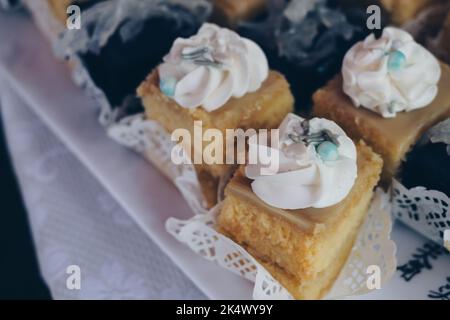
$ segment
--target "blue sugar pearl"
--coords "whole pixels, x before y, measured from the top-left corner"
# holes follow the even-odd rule
[[[323,161],[334,161],[338,159],[339,155],[337,146],[333,143],[329,141],[325,141],[321,143],[316,147],[316,150],[318,154]]]
[[[397,71],[401,69],[405,66],[406,62],[406,57],[402,52],[398,50],[394,50],[389,53],[388,60],[388,69],[391,71]]]
[[[167,78],[169,79],[161,79],[160,82],[160,89],[163,94],[169,97],[173,97],[175,94],[175,90],[177,82],[176,79],[172,78]]]

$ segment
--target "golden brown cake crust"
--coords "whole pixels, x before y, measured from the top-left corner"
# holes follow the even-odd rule
[[[252,252],[255,257],[268,266],[272,266],[273,276],[291,288],[290,292],[298,298],[317,298],[322,296],[335,278],[346,258],[358,229],[364,218],[373,193],[373,189],[378,181],[382,166],[382,159],[361,141],[358,145],[358,177],[349,195],[340,203],[334,206],[321,209],[283,210],[299,220],[298,224],[285,215],[276,213],[281,209],[272,208],[266,205],[253,194],[250,187],[250,182],[243,174],[242,169],[236,172],[235,176],[227,186],[222,210],[218,218],[217,229],[227,235]]]
[[[342,89],[342,78],[339,74],[325,86],[317,91],[313,97],[314,105],[313,112],[314,116],[330,119],[339,124],[354,140],[363,139],[378,153],[383,156],[384,166],[382,177],[383,182],[388,185],[397,172],[408,151],[425,131],[434,125],[450,116],[450,93],[448,89],[450,85],[450,66],[441,63],[442,74],[440,82],[438,95],[430,105],[424,108],[409,112],[401,112],[394,118],[384,118],[377,114],[362,107],[356,108]]]

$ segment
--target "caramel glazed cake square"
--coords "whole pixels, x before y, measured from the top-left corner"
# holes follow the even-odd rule
[[[323,208],[310,208],[294,210],[285,210],[270,206],[264,202],[252,191],[251,182],[245,175],[242,168],[237,171],[225,190],[225,197],[222,210],[218,218],[218,230],[229,237],[249,251],[296,299],[318,299],[323,297],[331,287],[348,257],[362,223],[365,217],[382,169],[382,159],[361,141],[357,145],[357,178],[349,194],[340,202],[332,206]]]
[[[313,97],[314,106],[313,111],[314,116],[328,118],[339,124],[354,140],[363,139],[379,154],[383,157],[384,163],[382,178],[384,185],[389,185],[392,178],[398,175],[399,170],[409,151],[429,128],[450,116],[450,66],[436,61],[436,65],[441,67],[440,77],[437,83],[431,83],[429,87],[435,86],[437,93],[430,103],[420,108],[399,112],[393,117],[382,117],[378,112],[378,107],[370,110],[362,106],[356,107],[350,98],[343,90],[344,83],[343,77],[340,73],[324,87],[318,90]],[[391,37],[405,37],[405,32],[394,28],[385,28],[390,29]],[[426,74],[416,79],[408,79],[408,81],[415,80],[418,84],[424,77],[431,77],[430,73],[434,72],[427,68]],[[419,65],[424,59],[414,63]],[[428,55],[428,60],[435,59]],[[403,58],[401,52],[397,57]],[[423,63],[432,63],[427,60]],[[356,73],[355,78],[360,77]],[[344,66],[346,61],[344,58]]]
[[[395,176],[406,154],[427,129],[450,116],[450,66],[442,64],[442,77],[439,83],[439,94],[428,107],[414,111],[401,113],[394,118],[382,118],[373,112],[363,108],[355,108],[349,97],[342,90],[342,76],[338,75],[323,88],[318,90],[314,96],[314,115],[334,120],[345,129],[353,139],[363,139],[374,148],[376,152],[382,155],[385,162],[385,167],[382,177],[383,181],[388,181]]]
[[[138,89],[138,94],[143,100],[147,118],[158,122],[170,133],[179,128],[187,129],[194,135],[194,121],[202,121],[204,131],[211,128],[220,129],[224,137],[226,129],[240,128],[245,130],[251,128],[255,129],[264,128],[270,129],[278,127],[285,115],[293,110],[293,98],[286,80],[279,72],[271,71],[267,79],[258,91],[250,93],[239,99],[232,98],[222,107],[212,112],[208,112],[201,108],[190,110],[182,107],[162,93],[159,87],[159,77],[157,71],[153,71]],[[235,166],[226,164],[200,164],[195,166],[201,185],[210,207],[217,203],[217,186],[221,177],[226,175]]]
[[[158,122],[170,133],[177,129],[182,128],[189,130],[194,137],[194,121],[202,121],[203,132],[209,129],[219,129],[225,138],[227,129],[269,129],[278,127],[285,115],[293,110],[294,100],[290,87],[284,76],[275,71],[268,71],[267,76],[256,91],[249,92],[238,98],[232,97],[217,109],[207,110],[202,106],[191,108],[183,107],[171,97],[161,91],[160,68],[152,72],[137,90],[138,95],[142,100],[147,118]],[[227,176],[236,166],[231,164],[226,164],[225,151],[223,164],[194,164],[196,169],[202,190],[210,207],[217,203],[217,188],[221,177]],[[198,33],[204,32],[204,28],[213,28],[219,33],[232,31],[209,24],[205,24]],[[204,143],[202,147],[191,151],[192,156],[198,153],[203,154],[203,149],[208,144]],[[224,142],[224,151],[227,146]]]

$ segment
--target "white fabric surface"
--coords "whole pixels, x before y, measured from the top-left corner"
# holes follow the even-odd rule
[[[206,298],[195,286],[144,233],[110,195],[91,175],[83,166],[5,83],[0,83],[0,102],[3,122],[11,155],[27,209],[42,275],[49,287],[53,298],[60,299],[203,299]],[[78,265],[81,269],[81,290],[69,290],[66,286],[66,268],[70,265]]]

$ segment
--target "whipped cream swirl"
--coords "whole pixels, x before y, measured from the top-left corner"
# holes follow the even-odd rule
[[[319,208],[331,206],[343,200],[351,190],[357,176],[356,148],[353,142],[337,124],[329,120],[318,118],[307,120],[293,114],[288,114],[279,128],[279,143],[276,148],[262,145],[258,145],[252,138],[249,142],[250,146],[249,154],[255,152],[265,152],[279,159],[279,165],[277,169],[267,173],[267,167],[260,164],[248,164],[245,171],[247,177],[254,180],[251,185],[253,192],[263,201],[271,206],[283,209],[301,209],[310,207]],[[266,171],[262,175],[263,167]]]
[[[438,89],[437,84],[441,75],[440,65],[436,58],[422,46],[415,42],[411,35],[405,31],[391,27],[387,27],[380,38],[376,39],[373,34],[368,36],[365,40],[354,45],[347,53],[344,59],[342,68],[343,82],[343,90],[352,100],[356,107],[362,106],[378,113],[385,117],[395,117],[397,112],[414,110],[425,107],[431,103],[437,95]]]
[[[172,98],[180,105],[185,108],[194,108],[202,106],[206,111],[212,111],[221,107],[232,97],[239,98],[250,92],[257,91],[268,76],[269,70],[267,58],[260,47],[252,41],[241,37],[233,31],[211,24],[205,23],[197,34],[187,39],[179,38],[175,41],[170,52],[164,59],[164,63],[159,66],[160,87],[163,93]]]

